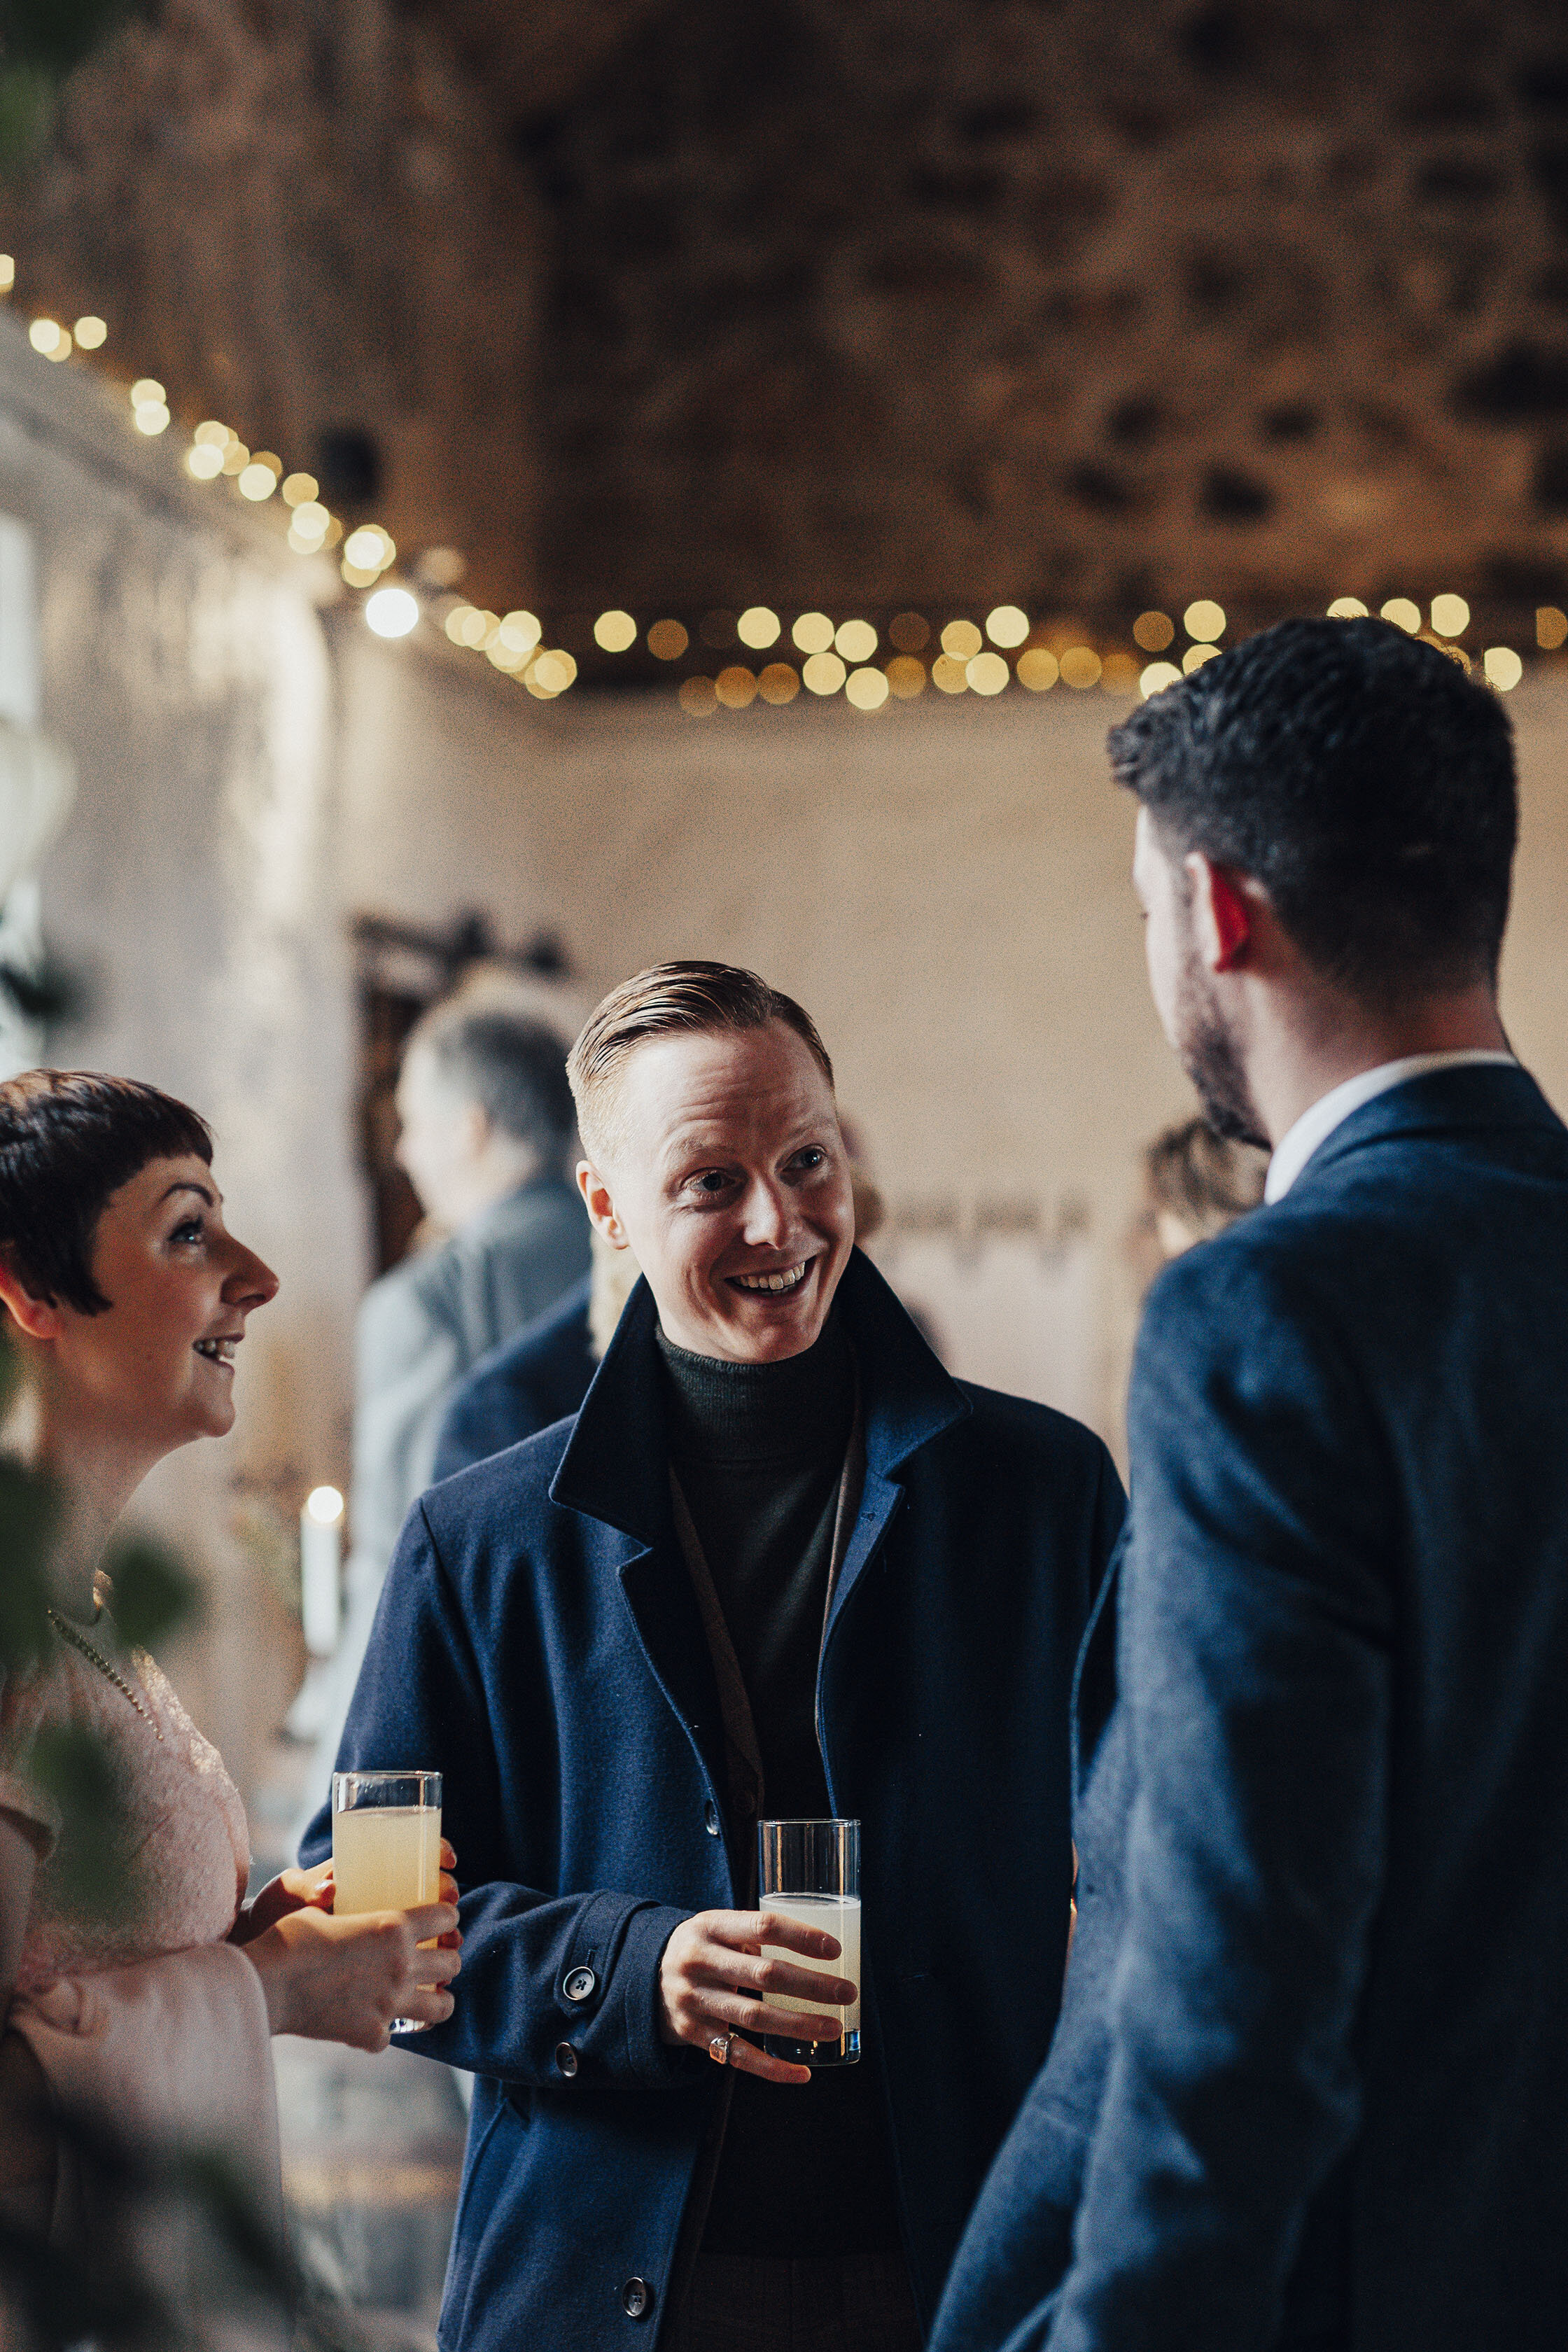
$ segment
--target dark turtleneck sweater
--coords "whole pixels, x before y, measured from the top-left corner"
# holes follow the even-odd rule
[[[763,1773],[760,1810],[772,1818],[826,1816],[831,1807],[815,1723],[816,1686],[839,1496],[855,1413],[856,1380],[853,1352],[836,1312],[811,1350],[773,1364],[734,1364],[682,1351],[658,1332],[671,1461],[716,1592],[752,1714]],[[894,2249],[900,2242],[892,2177],[870,2053],[856,2065],[816,2071],[809,2086],[775,2085],[738,2072],[701,2248],[706,2253],[792,2257]],[[745,1857],[755,1836],[754,1819],[735,1820],[731,1804],[731,1851]]]

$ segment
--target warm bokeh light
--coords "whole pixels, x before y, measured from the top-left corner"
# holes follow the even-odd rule
[[[529,655],[540,645],[542,634],[542,623],[531,612],[520,608],[510,611],[500,621],[496,631],[497,641],[509,653],[521,656]]]
[[[1433,599],[1429,609],[1432,630],[1440,636],[1452,639],[1462,635],[1470,624],[1470,611],[1465,598],[1454,593],[1444,593]]]
[[[750,668],[742,665],[731,665],[721,670],[714,682],[714,692],[719,702],[727,709],[739,709],[748,707],[757,694],[757,679]]]
[[[1011,674],[1007,663],[1001,654],[992,651],[983,651],[969,659],[965,667],[966,682],[971,690],[984,697],[991,697],[1002,692],[1009,685]]]
[[[171,423],[171,412],[166,404],[145,403],[137,406],[133,413],[136,429],[149,437],[162,434]]]
[[[292,518],[292,529],[303,538],[319,540],[324,536],[331,520],[329,510],[313,498],[295,506]]]
[[[766,665],[758,677],[758,692],[763,699],[772,705],[782,706],[793,700],[800,691],[800,677],[791,664],[780,661]]]
[[[872,625],[861,619],[851,619],[841,625],[835,633],[834,646],[847,663],[865,663],[869,661],[877,650],[878,634]]]
[[[281,483],[281,497],[286,504],[295,509],[316,503],[319,497],[319,486],[315,478],[307,473],[297,471],[287,476]]]
[[[135,408],[144,405],[158,405],[165,403],[167,397],[165,386],[155,379],[138,379],[132,386],[129,395],[131,405]]]
[[[1113,652],[1104,656],[1100,684],[1106,692],[1129,698],[1138,691],[1139,665],[1132,656],[1123,652]]]
[[[230,428],[217,420],[207,420],[198,425],[192,438],[196,446],[213,446],[221,452],[226,449],[233,437]]]
[[[15,287],[15,264],[14,257],[8,254],[0,254],[0,293],[8,292]]]
[[[493,632],[499,633],[500,618],[486,609],[468,607],[465,612],[460,635],[461,642],[471,648],[481,648]]]
[[[981,631],[973,622],[962,619],[950,622],[942,631],[941,641],[944,654],[955,661],[966,662],[982,650],[984,641]]]
[[[792,626],[791,634],[794,644],[801,653],[814,656],[826,653],[833,646],[835,635],[834,625],[828,616],[817,611],[811,611],[798,616]]]
[[[846,666],[837,654],[825,649],[813,654],[802,666],[803,684],[815,695],[827,697],[834,695],[844,686],[847,675]]]
[[[1486,649],[1483,657],[1483,672],[1488,683],[1499,691],[1510,691],[1521,682],[1523,675],[1523,663],[1519,654],[1509,646],[1495,646]]]
[[[342,1518],[345,1506],[343,1495],[332,1486],[323,1485],[311,1490],[306,1498],[305,1512],[316,1524],[331,1526]]]
[[[32,321],[28,331],[28,340],[34,351],[47,357],[53,352],[63,331],[58,322],[44,317]]]
[[[1183,673],[1176,666],[1169,662],[1157,661],[1148,665],[1140,675],[1138,683],[1140,692],[1145,700],[1171,686],[1180,684]]]
[[[1343,619],[1368,617],[1368,607],[1358,597],[1343,595],[1335,598],[1327,608],[1327,616]]]
[[[909,655],[898,655],[887,664],[886,675],[890,691],[896,698],[908,699],[917,697],[923,691],[926,682],[925,667],[921,661]]]
[[[384,587],[378,590],[368,598],[364,609],[365,621],[374,633],[384,638],[400,638],[410,633],[419,620],[419,607],[416,599],[407,590],[398,587]]]
[[[1149,610],[1141,614],[1133,624],[1132,634],[1135,642],[1143,651],[1159,654],[1172,644],[1175,632],[1174,624],[1163,611]]]
[[[355,530],[344,542],[343,562],[357,570],[373,572],[384,568],[391,558],[384,534],[374,526],[365,526]]]
[[[1226,617],[1223,609],[1215,601],[1200,598],[1188,605],[1184,615],[1184,626],[1189,637],[1197,642],[1214,643],[1225,633]]]
[[[1020,683],[1032,692],[1038,693],[1049,690],[1057,682],[1059,673],[1059,667],[1055,654],[1044,646],[1028,647],[1019,655],[1016,665],[1016,675]]]
[[[1421,627],[1421,614],[1419,608],[1411,599],[1396,597],[1386,601],[1380,608],[1380,617],[1411,635],[1416,635]]]
[[[76,341],[80,348],[89,351],[100,348],[107,339],[108,330],[106,322],[95,314],[87,314],[75,322],[74,333]]]
[[[910,655],[920,653],[929,642],[931,635],[930,625],[922,615],[910,610],[896,614],[889,625],[889,639],[900,653]]]
[[[713,681],[705,677],[691,677],[682,681],[679,689],[679,700],[681,707],[689,715],[701,717],[711,715],[718,707]]]
[[[209,445],[195,446],[186,455],[185,463],[187,471],[197,480],[210,480],[221,474],[223,466],[223,451]]]
[[[858,667],[849,674],[845,688],[846,699],[858,709],[868,712],[881,709],[889,700],[889,689],[888,679],[880,669],[874,667]]]
[[[1059,660],[1060,676],[1063,683],[1078,690],[1085,690],[1098,684],[1101,674],[1101,662],[1099,654],[1092,648],[1081,645],[1064,649]]]
[[[658,658],[666,662],[679,659],[687,651],[689,641],[689,633],[679,621],[666,617],[652,625],[647,633],[647,642],[649,651]]]
[[[263,501],[271,496],[277,486],[277,477],[268,467],[254,461],[239,474],[237,487],[242,496],[254,502]]]
[[[600,614],[595,623],[594,633],[595,641],[603,650],[614,654],[627,650],[636,641],[638,633],[633,615],[622,609],[613,608]]]
[[[237,478],[249,462],[249,450],[244,443],[231,436],[224,447],[222,471],[226,477]]]
[[[1555,651],[1568,642],[1568,614],[1558,607],[1543,606],[1536,610],[1536,644],[1543,650]]]
[[[526,674],[526,682],[542,698],[552,698],[571,686],[576,677],[576,665],[573,656],[563,649],[553,648],[540,654],[531,664]]]
[[[1209,660],[1216,657],[1220,649],[1215,646],[1203,641],[1189,646],[1184,656],[1182,667],[1184,673],[1189,676]]]
[[[968,686],[964,662],[943,651],[933,660],[931,671],[931,683],[945,694],[955,696],[966,692]]]
[[[1028,615],[1016,604],[1001,604],[988,614],[985,624],[985,633],[994,646],[1009,649],[1022,646],[1029,632]]]
[[[450,641],[456,645],[466,645],[468,641],[464,634],[468,622],[474,613],[473,607],[458,603],[447,614],[444,625],[445,632]]]
[[[768,607],[752,605],[741,614],[736,625],[737,635],[742,643],[753,650],[764,650],[776,643],[781,633],[782,624],[777,614]]]

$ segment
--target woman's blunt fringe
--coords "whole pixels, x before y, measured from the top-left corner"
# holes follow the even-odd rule
[[[0,1253],[30,1296],[92,1316],[110,1307],[92,1278],[91,1262],[98,1223],[110,1196],[155,1159],[192,1156],[210,1165],[213,1147],[209,1128],[191,1108],[143,1083],[100,1074],[37,1069],[0,1084]]]

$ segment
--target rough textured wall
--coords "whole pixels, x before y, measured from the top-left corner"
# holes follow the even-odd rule
[[[1561,593],[1568,537],[1568,33],[1559,6],[1411,0],[1357,9],[1340,0],[1133,0],[1111,12],[1091,0],[679,0],[635,33],[572,105],[519,127],[554,224],[552,282],[537,359],[545,467],[544,578],[563,603],[786,600],[880,604],[999,597],[1112,616],[1208,593],[1243,614],[1452,586],[1504,610]]]
[[[0,210],[29,304],[97,308],[112,327],[105,360],[167,381],[182,418],[216,412],[250,441],[327,473],[322,430],[367,431],[384,460],[375,492],[331,484],[339,510],[384,520],[405,549],[459,543],[475,600],[563,615],[623,602],[641,615],[747,603],[974,609],[1004,596],[1116,634],[1141,607],[1214,594],[1242,622],[1353,593],[1464,592],[1489,629],[1529,643],[1534,605],[1568,589],[1568,31],[1551,0],[1488,10],[1468,0],[1128,0],[1114,13],[1089,0],[622,0],[595,11],[448,0],[170,0],[84,66],[68,89],[58,151]]]

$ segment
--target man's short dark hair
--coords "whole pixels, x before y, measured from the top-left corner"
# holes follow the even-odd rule
[[[213,1139],[205,1121],[186,1105],[142,1083],[98,1074],[37,1069],[0,1084],[0,1253],[30,1296],[94,1316],[111,1306],[92,1277],[91,1262],[98,1224],[110,1197],[155,1159],[193,1156],[211,1165]]]
[[[1508,910],[1518,799],[1510,730],[1499,700],[1441,649],[1371,619],[1288,621],[1246,640],[1144,704],[1109,736],[1114,774],[1148,809],[1164,845],[1177,859],[1194,850],[1261,883],[1300,950],[1330,978],[1368,999],[1393,999],[1495,979]]]
[[[409,1036],[406,1051],[421,1050],[428,1055],[442,1081],[463,1100],[479,1104],[494,1127],[512,1138],[533,1142],[546,1153],[558,1152],[574,1126],[574,1107],[565,1072],[565,1048],[563,1040],[545,1024],[485,990],[445,999],[425,1014]]]

